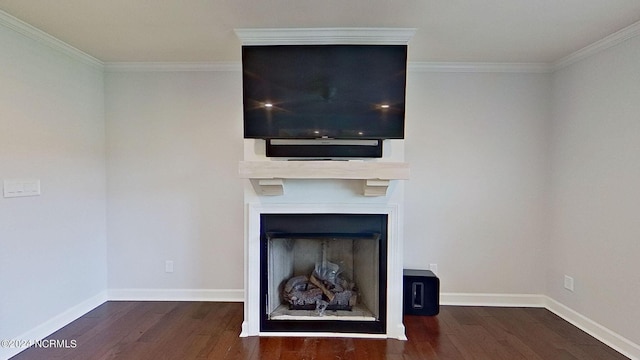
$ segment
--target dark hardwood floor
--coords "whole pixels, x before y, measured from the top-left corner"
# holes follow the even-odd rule
[[[439,315],[432,317],[406,316],[404,320],[408,341],[342,338],[324,338],[238,337],[243,317],[243,303],[185,302],[107,302],[52,335],[48,339],[67,340],[67,348],[30,348],[15,356],[11,360],[44,359],[291,359],[367,359],[492,359],[581,359],[628,359],[545,309],[523,308],[462,307],[442,306]]]

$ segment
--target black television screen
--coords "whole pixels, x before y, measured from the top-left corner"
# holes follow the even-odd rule
[[[404,139],[404,125],[407,49],[407,45],[289,45],[261,46],[242,46],[244,138],[281,139],[300,139],[323,138],[346,139]]]

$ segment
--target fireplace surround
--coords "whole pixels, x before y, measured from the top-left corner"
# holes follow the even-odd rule
[[[245,318],[243,323],[241,336],[319,336],[388,338],[406,339],[402,319],[402,248],[400,222],[400,209],[397,204],[379,203],[269,203],[252,202],[247,204],[247,212],[246,216],[247,232],[245,242],[245,299],[244,308]],[[374,215],[383,221],[383,231],[386,227],[386,240],[379,242],[386,250],[381,263],[385,274],[379,279],[382,296],[380,306],[385,306],[377,313],[377,321],[363,320],[341,320],[279,321],[264,324],[267,318],[264,289],[265,277],[264,265],[260,260],[264,252],[265,242],[261,227],[261,220],[267,215],[307,215],[316,218],[333,214],[356,215]],[[309,321],[321,321],[310,325]],[[343,322],[337,327],[335,321]],[[317,235],[314,229],[309,230]],[[377,231],[367,231],[372,234]],[[325,235],[330,238],[333,234]]]
[[[239,162],[238,171],[240,178],[247,179],[244,183],[245,227],[245,274],[244,317],[241,336],[286,336],[394,338],[406,341],[405,330],[402,322],[403,242],[403,226],[404,180],[410,179],[410,166],[404,161],[404,140],[385,140],[383,158],[379,160],[351,161],[287,161],[268,159],[264,152],[264,140],[244,139],[244,159]],[[386,216],[387,231],[386,242],[386,284],[381,284],[386,290],[386,306],[380,316],[385,322],[385,331],[371,330],[365,331],[325,329],[310,331],[293,326],[265,331],[259,327],[263,311],[260,283],[262,273],[260,265],[261,247],[261,216],[266,214],[378,214]]]

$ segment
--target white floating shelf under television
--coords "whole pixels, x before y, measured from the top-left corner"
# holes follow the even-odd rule
[[[275,196],[284,194],[284,184],[286,179],[336,179],[363,180],[363,196],[385,196],[391,180],[409,180],[410,171],[409,164],[404,162],[349,161],[239,161],[239,174],[241,178],[250,179],[258,195]]]

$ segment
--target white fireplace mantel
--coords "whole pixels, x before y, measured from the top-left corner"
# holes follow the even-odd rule
[[[408,180],[410,173],[409,164],[404,162],[345,161],[240,161],[239,166],[240,177],[250,179],[255,191],[260,195],[275,196],[284,194],[284,179],[340,179],[363,180],[363,196],[385,196],[391,180]]]

